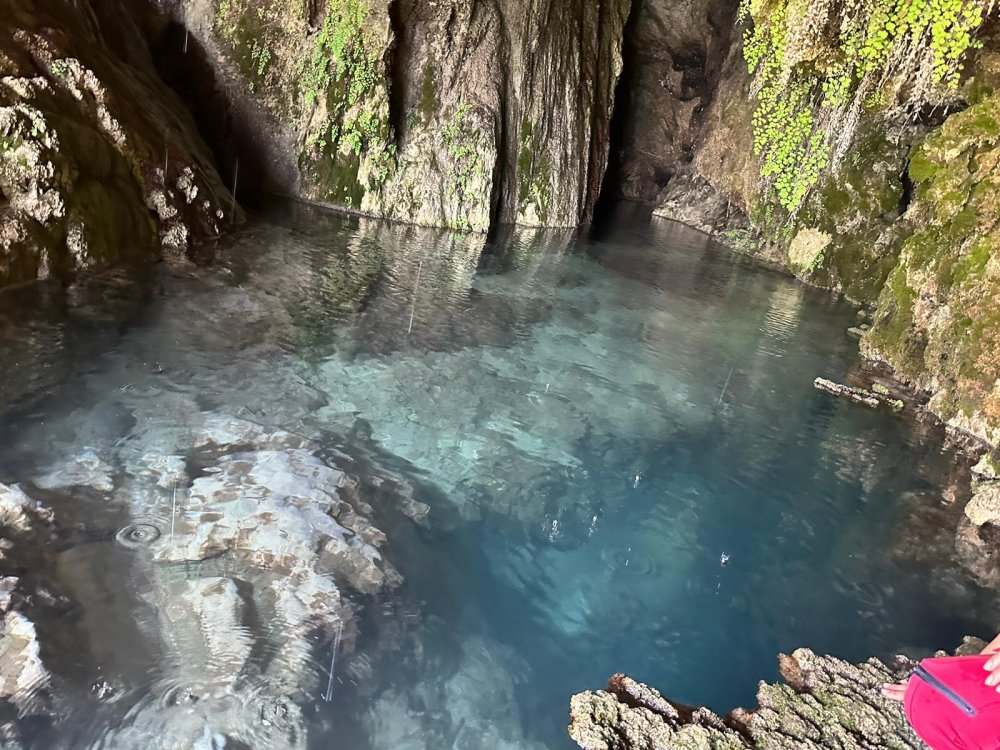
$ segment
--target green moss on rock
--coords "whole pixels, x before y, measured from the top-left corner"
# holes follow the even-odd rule
[[[266,83],[268,70],[275,56],[277,41],[280,37],[280,30],[272,19],[275,13],[272,2],[265,0],[220,0],[216,8],[213,24],[216,32],[230,47],[233,57],[251,92]]]
[[[862,302],[875,302],[898,256],[898,246],[894,241],[900,232],[897,222],[903,191],[901,175],[907,157],[905,145],[886,139],[886,125],[878,118],[869,118],[859,132],[858,141],[836,171],[825,175],[795,218],[787,239],[777,238],[785,246],[803,230],[819,231],[830,238],[819,262],[805,266],[790,264],[790,268],[799,276],[808,276],[813,283],[842,290],[849,298]]]
[[[886,360],[907,378],[933,391],[931,407],[943,417],[995,443],[1000,419],[1000,260],[996,258],[1000,237],[1000,95],[995,94],[950,117],[919,146],[912,159],[910,175],[916,186],[916,201],[908,215],[912,215],[913,232],[901,242],[899,262],[880,297],[873,327],[862,342],[867,354]]]
[[[440,108],[440,101],[438,93],[438,88],[435,69],[432,65],[428,64],[424,69],[423,75],[421,81],[421,88],[420,111],[424,124],[428,124],[432,122]]]
[[[553,164],[540,135],[536,133],[530,121],[526,119],[522,124],[517,176],[518,192],[518,215],[525,218],[530,223],[543,226],[548,224],[552,197]]]

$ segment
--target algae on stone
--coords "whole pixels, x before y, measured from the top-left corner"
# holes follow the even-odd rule
[[[621,70],[622,36],[629,3],[623,0],[598,5],[578,0],[566,7],[548,2],[526,8],[509,1],[487,6],[462,0],[392,6],[387,0],[323,0],[308,6],[268,0],[224,0],[211,8],[193,0],[181,0],[173,11],[209,53],[208,58],[257,148],[266,155],[274,188],[292,195],[392,219],[462,230],[486,231],[493,223],[514,222],[533,225],[575,226],[591,216],[606,166],[615,86]],[[526,161],[520,159],[523,120],[534,124]]]
[[[992,94],[965,110],[952,115],[915,150],[909,173],[915,184],[915,201],[906,214],[915,231],[902,241],[899,261],[880,295],[873,325],[861,343],[866,356],[888,362],[899,374],[932,394],[929,408],[943,418],[995,445],[1000,437],[1000,310],[1000,260],[995,254],[1000,238],[1000,95]]]

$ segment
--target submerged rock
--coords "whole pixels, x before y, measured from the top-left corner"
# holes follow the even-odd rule
[[[41,658],[41,651],[35,624],[24,611],[25,598],[19,578],[4,574],[0,579],[0,705],[7,702],[13,706],[19,718],[46,714],[49,704],[50,675]],[[42,534],[46,533],[52,522],[52,513],[40,503],[33,500],[18,487],[0,484],[0,565],[3,571],[22,569],[26,557],[25,550],[37,544]],[[0,740],[17,738],[16,727],[0,728]]]
[[[0,483],[0,528],[3,532],[3,538],[11,541],[24,538],[35,533],[52,521],[52,513],[40,503],[31,499],[18,485],[8,486]]]
[[[881,684],[906,678],[914,665],[901,657],[895,664],[886,664],[874,658],[858,666],[830,656],[819,656],[806,648],[780,658],[781,673],[787,684],[773,685],[760,683],[757,709],[737,709],[724,719],[704,708],[694,708],[671,702],[655,690],[624,675],[614,675],[605,691],[587,692],[572,697],[570,735],[583,750],[741,750],[745,748],[763,748],[797,750],[890,748],[919,750],[924,747],[908,725],[900,705],[881,696]]]
[[[10,701],[23,711],[37,696],[37,692],[48,687],[49,675],[42,662],[36,630],[32,621],[18,611],[4,608],[0,638],[0,701]]]
[[[80,533],[87,543],[56,552],[65,585],[78,601],[77,614],[67,625],[81,642],[81,665],[96,670],[83,699],[110,705],[133,690],[138,698],[125,715],[102,723],[94,747],[203,748],[258,747],[297,750],[307,747],[307,724],[303,711],[331,681],[331,655],[353,651],[362,601],[396,588],[403,579],[383,553],[387,537],[375,524],[376,509],[365,502],[359,480],[347,472],[353,460],[304,437],[222,413],[200,411],[194,402],[175,393],[170,414],[146,418],[141,394],[125,391],[141,420],[115,444],[93,447],[39,479],[55,494],[77,493],[128,514],[118,532]],[[32,701],[51,692],[32,623],[9,604],[17,601],[4,578],[0,583],[4,631],[0,639],[0,700]],[[23,536],[43,527],[47,513],[19,488],[0,486],[0,525]],[[127,633],[130,645],[149,651],[149,676],[132,673],[112,634]],[[404,486],[398,512],[424,519],[428,510]],[[379,497],[389,502],[404,479],[372,470],[380,481]],[[76,706],[75,687],[61,679],[55,689],[55,698]],[[113,584],[93,567],[125,564],[124,576]],[[76,723],[81,717],[68,712],[65,719]]]
[[[332,572],[356,590],[370,595],[401,583],[400,576],[378,551],[386,536],[344,498],[350,480],[343,472],[329,467],[307,449],[245,451],[224,456],[209,468],[212,472],[196,479],[180,502],[180,513],[168,536],[162,536],[154,548],[154,558],[162,561],[202,560],[230,553],[258,568],[287,576],[287,582]],[[329,605],[316,600],[312,604],[318,614],[333,610]]]
[[[516,684],[511,675],[510,662],[519,658],[486,638],[470,638],[462,643],[455,668],[444,675],[426,680],[407,690],[392,688],[381,694],[370,707],[366,718],[371,727],[370,743],[373,750],[422,750],[426,748],[461,748],[465,750],[544,750],[544,745],[525,736],[523,726],[509,708],[516,705]]]
[[[37,478],[34,483],[39,487],[45,489],[63,488],[75,486],[88,486],[101,491],[111,491],[114,487],[112,479],[112,467],[98,456],[93,450],[87,449],[67,463],[56,467],[44,475]]]

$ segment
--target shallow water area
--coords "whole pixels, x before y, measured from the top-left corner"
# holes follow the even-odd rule
[[[937,436],[896,417],[835,400],[811,386],[816,375],[843,381],[858,364],[852,308],[719,248],[698,233],[664,222],[620,228],[592,241],[554,232],[513,231],[492,241],[292,207],[235,233],[206,268],[175,260],[146,270],[117,269],[61,289],[42,287],[0,297],[1,478],[54,509],[56,538],[37,551],[36,582],[54,593],[29,605],[50,682],[22,709],[21,742],[39,748],[221,747],[511,750],[573,747],[565,732],[569,697],[623,670],[672,698],[720,710],[753,703],[757,680],[776,678],[776,653],[802,646],[852,659],[946,648],[996,619],[995,597],[975,585],[952,555],[957,509],[941,504],[955,462]]]

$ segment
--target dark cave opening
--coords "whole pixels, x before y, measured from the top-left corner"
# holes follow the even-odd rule
[[[909,169],[910,163],[908,159],[903,167],[900,177],[901,179],[902,190],[897,210],[900,216],[906,212],[912,202],[914,195],[914,184],[909,174]]]
[[[630,130],[630,121],[634,108],[632,95],[636,80],[640,54],[637,30],[642,0],[633,0],[631,8],[623,30],[622,55],[622,69],[615,89],[613,106],[609,129],[609,144],[607,164],[594,210],[592,226],[596,232],[614,220],[622,199],[620,187],[624,156]]]
[[[681,101],[688,101],[696,99],[706,100],[710,87],[706,57],[703,50],[691,48],[676,50],[672,56],[672,69],[681,74],[682,78],[681,90],[676,97]]]
[[[288,190],[275,178],[265,153],[252,136],[246,124],[233,113],[231,104],[202,44],[180,23],[171,20],[164,29],[150,44],[154,62],[162,79],[178,96],[191,113],[198,131],[214,158],[217,170],[227,188],[232,190],[236,181],[236,191],[240,204],[253,203],[255,195],[267,193],[284,193]]]
[[[386,68],[389,72],[388,90],[389,98],[389,125],[398,149],[404,137],[406,128],[407,93],[405,86],[408,79],[406,68],[410,55],[410,42],[407,32],[409,18],[412,12],[412,4],[404,0],[391,0],[388,9],[389,19],[394,41],[388,53],[389,57]]]

